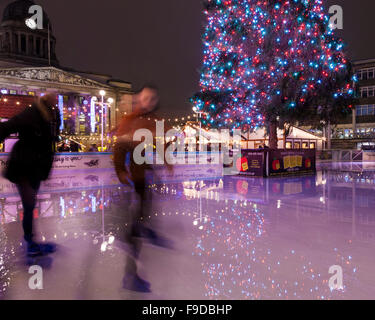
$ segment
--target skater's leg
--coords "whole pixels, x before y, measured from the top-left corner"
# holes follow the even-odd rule
[[[161,236],[156,230],[156,225],[155,220],[152,213],[152,191],[148,187],[146,183],[145,174],[145,169],[142,173],[138,173],[138,177],[142,178],[134,181],[135,187],[136,192],[140,201],[138,209],[137,219],[135,224],[133,224],[133,229],[132,231],[134,236],[146,238],[154,245],[161,247],[172,249],[173,245],[171,241]],[[148,215],[152,218],[147,219]],[[148,221],[148,224],[145,223]]]
[[[22,222],[24,234],[24,238],[27,243],[27,254],[30,256],[34,256],[39,255],[43,253],[43,251],[48,252],[53,252],[54,248],[50,248],[47,244],[45,250],[39,245],[33,241],[34,234],[33,233],[33,214],[35,207],[36,203],[37,195],[40,185],[39,181],[35,182],[25,181],[21,181],[17,186],[21,199],[23,207],[23,220]]]
[[[20,195],[23,207],[23,223],[24,237],[27,242],[32,242],[33,238],[33,212],[35,208],[38,190],[39,190],[40,183],[38,182],[33,183],[28,181],[24,181],[16,185],[18,189]]]
[[[140,202],[132,218],[130,232],[127,233],[127,242],[131,248],[132,254],[126,258],[125,275],[123,281],[123,287],[129,290],[143,292],[150,292],[150,284],[138,276],[137,265],[136,259],[138,259],[142,243],[139,238],[141,235],[141,230],[140,226],[144,216],[145,194],[145,188],[144,171],[142,167],[134,165],[130,166],[133,180],[135,187],[135,191]]]
[[[134,184],[135,192],[139,201],[137,208],[133,217],[132,228],[131,232],[133,237],[138,237],[142,236],[140,228],[141,228],[141,224],[144,220],[146,216],[147,204],[146,193],[146,189],[145,172],[146,170],[145,166],[137,165],[132,161],[130,168],[131,174]]]
[[[129,290],[139,292],[151,292],[150,287],[150,283],[140,278],[137,272],[137,265],[136,261],[133,257],[129,256],[127,258],[125,270],[125,275],[123,279],[123,288]]]

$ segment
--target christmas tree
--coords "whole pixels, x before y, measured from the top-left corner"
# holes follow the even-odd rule
[[[249,0],[220,1],[204,0],[207,24],[204,36],[204,58],[200,84],[201,92],[195,95],[191,100],[196,108],[206,114],[202,124],[217,127],[245,127],[253,129],[263,125],[263,118],[256,103],[255,87],[253,81],[254,63],[253,58],[256,47],[255,37],[251,33],[251,23],[256,20],[256,13],[250,10]]]
[[[193,105],[206,115],[202,123],[212,126],[228,126],[252,130],[264,125],[268,128],[271,148],[277,148],[277,126],[302,120],[312,113],[317,113],[328,106],[320,106],[322,91],[326,97],[325,101],[337,106],[336,98],[345,109],[354,93],[347,61],[343,52],[343,42],[334,36],[329,24],[329,17],[325,12],[321,0],[270,0],[266,1],[254,0],[204,0],[207,24],[204,40],[205,47],[204,60],[200,83],[201,91],[192,98]]]

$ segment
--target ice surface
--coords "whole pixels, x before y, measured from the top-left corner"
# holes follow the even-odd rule
[[[130,214],[136,209],[137,199],[130,188],[119,186],[113,170],[55,173],[42,187],[35,213],[36,225],[40,240],[58,243],[58,251],[52,255],[29,260],[25,258],[21,227],[22,209],[15,188],[4,180],[0,180],[0,297],[7,299],[365,299],[375,298],[375,213],[375,167],[347,163],[321,166],[316,176],[264,179],[240,177],[227,177],[202,181],[183,181],[153,186],[153,208],[146,217],[159,232],[174,242],[174,249],[165,249],[144,244],[138,264],[140,275],[151,283],[152,294],[136,293],[121,288],[128,249],[122,240],[127,229]],[[30,264],[43,266],[43,290],[29,290],[28,283],[31,276],[28,271]],[[328,283],[330,278],[329,267],[339,265],[343,271],[343,290],[331,290]]]

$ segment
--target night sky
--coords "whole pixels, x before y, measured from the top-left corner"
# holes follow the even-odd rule
[[[36,3],[42,5],[52,22],[54,34],[57,39],[57,54],[61,65],[80,70],[109,74],[116,78],[131,82],[136,90],[145,82],[151,82],[158,85],[161,91],[162,103],[161,111],[164,115],[179,116],[191,114],[191,107],[187,99],[198,90],[199,72],[203,52],[201,38],[204,28],[201,0],[63,0],[35,0]],[[375,0],[326,0],[326,8],[334,4],[341,5],[344,10],[344,30],[338,33],[346,41],[349,57],[353,59],[362,59],[375,58],[375,42],[373,38],[373,17],[375,13]],[[3,12],[4,7],[12,0],[0,0],[0,11]]]

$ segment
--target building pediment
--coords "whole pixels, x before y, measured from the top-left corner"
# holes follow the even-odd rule
[[[62,84],[81,87],[94,88],[110,88],[106,85],[101,83],[60,69],[53,67],[32,67],[28,68],[10,68],[0,69],[0,77],[10,78],[14,79],[36,81],[45,82],[53,84],[53,83]]]

